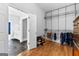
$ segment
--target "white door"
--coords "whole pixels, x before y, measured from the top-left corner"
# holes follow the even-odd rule
[[[34,15],[30,15],[29,20],[28,24],[29,22],[29,31],[28,29],[29,34],[28,45],[28,50],[35,48],[36,48],[37,45],[36,40],[36,16]]]

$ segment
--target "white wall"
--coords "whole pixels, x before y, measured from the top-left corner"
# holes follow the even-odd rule
[[[11,39],[13,38],[20,39],[21,39],[21,35],[20,35],[21,33],[20,24],[21,26],[20,21],[20,17],[18,16],[11,16],[12,20],[11,24],[12,22],[12,26],[11,33],[12,31],[11,36],[10,40]]]
[[[10,6],[12,6],[18,9],[22,10],[26,13],[31,13],[36,15],[37,17],[37,36],[43,35],[44,33],[44,26],[45,28],[44,24],[45,26],[44,15],[44,11],[39,8],[36,4],[32,3],[13,3],[15,4],[10,4]]]
[[[0,3],[0,53],[8,53],[8,27],[7,29],[8,23],[8,12],[7,14],[8,10],[8,4],[4,3]]]

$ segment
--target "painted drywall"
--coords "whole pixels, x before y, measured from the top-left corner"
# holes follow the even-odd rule
[[[7,14],[8,10],[8,4],[6,3],[0,3],[0,53],[8,53],[8,27],[7,29],[8,25],[8,12]]]
[[[36,15],[37,17],[37,36],[43,35],[44,34],[44,30],[45,26],[43,25],[45,25],[44,16],[44,11],[38,7],[35,3],[13,3],[15,4],[10,4],[10,6],[14,7],[21,10],[26,13],[31,13]]]
[[[11,35],[11,38],[9,39],[11,39],[15,38],[20,40],[21,38],[20,32],[21,34],[20,25],[20,17],[18,16],[11,16],[12,20],[11,24],[12,22],[11,27],[12,25],[11,33],[12,31]]]

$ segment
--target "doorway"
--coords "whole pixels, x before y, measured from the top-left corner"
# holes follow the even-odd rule
[[[35,48],[36,48],[37,44],[36,46],[37,42],[36,44],[36,15],[32,14],[27,14],[13,7],[9,6],[8,9],[9,7],[9,19],[8,24],[9,22],[8,28],[9,32],[8,30],[9,34],[8,36],[9,38],[9,49],[8,47],[9,55],[10,55],[14,56],[15,54],[15,56],[19,54],[21,52],[25,50],[29,50]]]
[[[25,50],[27,50],[27,39],[26,41],[27,37],[27,24],[25,22],[27,21],[24,21],[23,25],[25,25],[25,27],[22,26],[22,21],[23,19],[27,19],[28,16],[23,12],[17,9],[10,6],[8,7],[9,15],[8,20],[9,18],[8,23],[8,38],[9,44],[8,42],[9,46],[8,44],[9,48],[8,49],[9,55],[14,56],[18,55],[19,53]],[[23,32],[22,30],[23,28]],[[22,35],[23,35],[23,36],[22,37]],[[25,38],[26,38],[26,39],[25,40]]]

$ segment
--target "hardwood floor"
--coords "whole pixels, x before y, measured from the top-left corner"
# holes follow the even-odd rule
[[[44,45],[37,48],[32,49],[29,51],[24,51],[17,56],[72,56],[72,54],[73,48],[69,46],[65,45],[63,46],[57,43],[47,40],[44,44]]]
[[[79,56],[79,51],[75,46],[74,51],[74,56]]]

